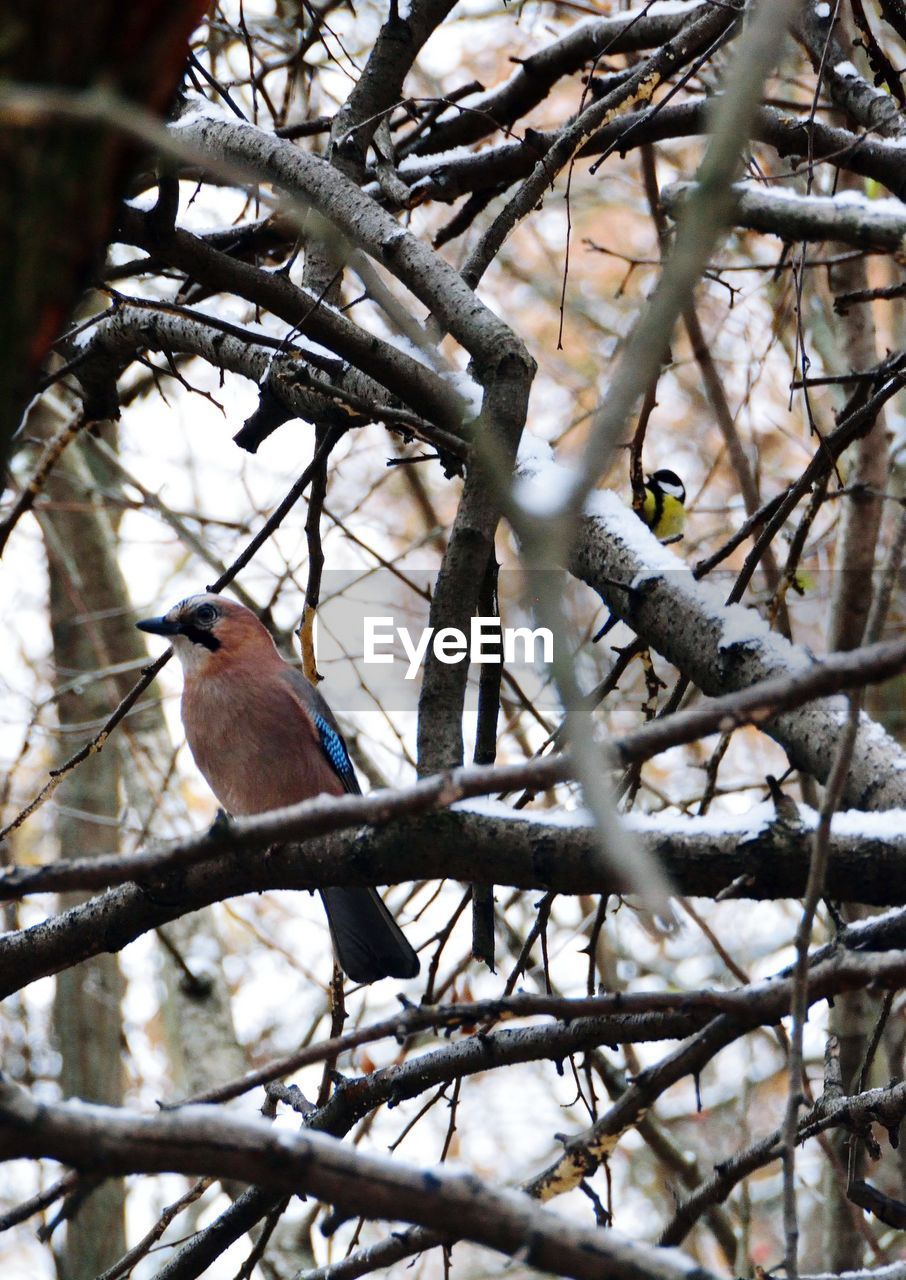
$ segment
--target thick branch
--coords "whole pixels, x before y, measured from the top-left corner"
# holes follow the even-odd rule
[[[581,1280],[599,1280],[603,1270],[615,1280],[708,1280],[706,1273],[683,1257],[631,1242],[612,1232],[591,1231],[552,1216],[516,1192],[497,1190],[468,1174],[454,1174],[440,1168],[420,1169],[381,1157],[367,1155],[322,1134],[308,1131],[289,1133],[262,1121],[240,1120],[204,1106],[150,1116],[129,1110],[79,1105],[43,1105],[15,1085],[0,1083],[0,1157],[48,1157],[96,1173],[174,1172],[235,1178],[287,1194],[312,1194],[349,1214],[413,1222],[445,1230],[455,1221],[458,1234],[537,1268]]]
[[[803,5],[794,30],[797,40],[804,46],[815,70],[821,69],[822,81],[820,88],[828,90],[834,103],[865,128],[888,137],[902,137],[906,131],[906,123],[893,98],[887,93],[868,83],[849,59],[837,36],[844,28],[839,24],[832,28],[831,18],[838,12],[835,5],[826,14],[818,5]]]
[[[863,135],[816,120],[805,119],[764,105],[757,111],[752,124],[752,137],[773,147],[779,156],[823,161],[860,175],[876,179],[897,196],[906,195],[906,169],[902,144],[870,135]],[[530,141],[509,142],[446,160],[441,156],[407,164],[401,175],[411,188],[417,188],[419,198],[448,202],[473,191],[507,186],[529,174],[541,155],[545,156],[559,137],[559,131],[532,131]],[[705,134],[709,124],[709,114],[720,95],[664,106],[660,104],[618,117],[594,133],[577,154],[580,159],[611,151],[624,154],[646,144]]]
[[[0,872],[0,898],[73,888],[97,888],[166,871],[205,858],[222,848],[261,848],[277,840],[300,839],[348,829],[363,823],[374,825],[451,806],[457,801],[520,788],[539,790],[575,777],[570,756],[565,754],[534,758],[514,765],[466,767],[390,791],[375,791],[366,796],[318,797],[266,817],[241,818],[227,827],[175,847],[123,857],[93,858],[84,862],[59,859],[48,865],[14,866]],[[798,670],[704,702],[667,718],[653,720],[608,745],[616,768],[638,764],[671,747],[745,724],[762,724],[784,708],[797,707],[823,694],[883,680],[899,673],[906,662],[906,641],[872,645],[827,657],[802,673]],[[503,809],[497,817],[524,820],[532,816]]]
[[[197,115],[171,127],[180,139],[220,160],[251,166],[271,179],[296,200],[320,213],[342,237],[380,262],[432,311],[443,326],[485,366],[508,355],[518,356],[529,367],[531,363],[519,338],[467,287],[460,274],[440,256],[407,231],[363,191],[321,159],[250,125]]]
[[[362,328],[281,273],[267,272],[211,245],[204,238],[178,227],[161,235],[152,216],[127,207],[122,213],[118,238],[144,248],[189,277],[219,292],[235,294],[281,318],[299,332],[326,346],[367,376],[354,388],[358,395],[369,395],[379,407],[387,403],[386,388],[420,414],[427,414],[438,424],[453,432],[461,427],[464,408],[452,385],[412,356]]]
[[[832,197],[801,196],[795,193],[738,184],[733,188],[734,202],[731,217],[734,225],[775,235],[789,241],[812,241],[835,240],[861,249],[897,253],[901,252],[906,234],[906,208],[892,200],[869,200],[854,192],[849,192]],[[682,182],[663,189],[662,200],[668,213],[675,217],[694,189],[694,184]]]
[[[582,24],[562,38],[527,58],[504,84],[457,104],[412,149],[418,154],[435,155],[479,140],[503,126],[512,124],[544,99],[557,80],[606,55],[660,48],[674,37],[686,23],[704,15],[707,5],[691,6],[656,15],[645,12],[609,17]]]
[[[492,858],[496,883],[529,889],[545,888],[560,893],[611,893],[624,888],[612,871],[601,870],[594,828],[563,826],[462,811],[444,813],[371,831],[356,831],[278,848],[263,858],[249,859],[244,849],[268,847],[282,815],[278,812],[257,821],[253,840],[246,825],[233,837],[208,836],[181,848],[196,858],[203,846],[210,856],[194,863],[178,852],[167,869],[146,875],[40,924],[0,937],[0,998],[30,982],[105,951],[117,951],[148,930],[212,902],[269,889],[309,889],[339,884],[377,884],[447,877],[470,882],[485,874]],[[718,832],[709,821],[702,831],[693,820],[678,820],[672,830],[661,816],[635,826],[678,893],[713,897],[720,893],[753,898],[801,897],[807,877],[811,831],[806,823],[800,830],[768,825],[755,834],[749,817],[743,830]],[[895,815],[856,815],[861,832],[832,838],[827,890],[833,898],[879,905],[901,903],[906,857],[906,824]],[[90,866],[71,878],[78,882],[90,876]]]
[[[756,1025],[775,1022],[788,1011],[793,986],[788,973],[719,997],[739,1001],[731,1012],[713,1020],[687,1043],[631,1084],[597,1130],[599,1146],[594,1156],[585,1150],[580,1160],[571,1158],[559,1168],[564,1180],[544,1178],[529,1185],[531,1193],[546,1199],[575,1187],[577,1173],[592,1172],[602,1147],[610,1151],[624,1131],[638,1123],[662,1091],[689,1071],[699,1072],[712,1055]],[[844,954],[828,955],[826,948],[816,954],[811,976],[810,999],[826,998],[840,990],[856,989],[871,981],[895,989],[901,982],[906,958],[902,952],[883,956]],[[219,1220],[219,1236],[212,1235],[212,1227],[188,1243],[162,1275],[168,1280],[185,1280],[200,1275],[205,1263],[224,1242],[233,1239],[267,1211],[270,1201],[266,1192],[253,1189]],[[446,1231],[416,1229],[394,1237],[400,1247],[379,1245],[352,1255],[347,1262],[313,1274],[326,1280],[348,1280],[418,1252],[455,1240],[448,1227]],[[377,1073],[349,1085],[353,1104],[364,1101],[373,1086],[381,1090],[387,1074],[409,1070],[410,1063],[401,1068]],[[334,1133],[345,1131],[346,1099],[335,1112],[332,1100],[314,1122],[318,1128],[327,1124]],[[854,945],[869,945],[869,937],[880,941],[887,928],[875,921],[848,932]],[[414,1063],[437,1064],[445,1050],[428,1054]]]
[[[664,655],[704,692],[717,694],[781,675],[805,674],[814,659],[773,632],[758,614],[739,605],[726,606],[715,587],[696,582],[690,570],[641,527],[627,527],[625,508],[613,494],[595,494],[594,515],[585,514],[570,565],[571,572],[599,592],[613,612],[626,620],[643,640]],[[906,805],[906,753],[881,728],[863,716],[845,792],[845,803],[859,809],[882,809]],[[823,782],[827,776],[835,743],[847,711],[842,698],[830,698],[779,715],[764,724],[765,731],[785,748],[792,762]]]

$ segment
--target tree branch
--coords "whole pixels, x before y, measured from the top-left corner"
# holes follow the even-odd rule
[[[550,1215],[517,1192],[495,1189],[470,1174],[453,1174],[442,1168],[420,1169],[395,1160],[364,1154],[325,1135],[305,1130],[291,1133],[261,1121],[239,1120],[205,1106],[149,1116],[134,1111],[93,1106],[41,1104],[23,1090],[5,1081],[0,1083],[0,1157],[51,1157],[92,1173],[180,1172],[198,1176],[232,1177],[285,1194],[312,1194],[345,1212],[445,1229],[455,1221],[458,1234],[538,1269],[584,1280],[599,1280],[603,1269],[615,1280],[710,1280],[709,1274],[682,1257],[624,1239],[614,1232],[593,1231]]]
[[[775,189],[756,188],[743,183],[733,186],[733,204],[729,218],[738,226],[775,235],[787,240],[817,241],[835,240],[864,250],[899,253],[906,235],[906,208],[901,212],[897,202],[890,200],[870,200],[854,192],[845,193],[850,198],[807,196]],[[675,217],[693,193],[694,184],[680,182],[663,189],[661,195],[666,211]]]

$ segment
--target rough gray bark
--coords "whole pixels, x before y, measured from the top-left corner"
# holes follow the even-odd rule
[[[248,858],[246,848],[210,847],[208,859],[142,878],[155,892],[130,882],[48,921],[0,938],[0,997],[106,950],[117,951],[142,933],[215,901],[272,888],[305,889],[334,884],[386,883],[447,877],[470,882],[485,875],[492,859],[496,884],[531,889],[545,888],[561,893],[607,893],[621,890],[620,881],[600,868],[594,828],[509,820],[461,810],[379,828],[308,840],[304,846],[273,850],[266,862]],[[654,831],[637,830],[634,836],[659,858],[677,893],[712,897],[732,886],[734,896],[768,899],[803,896],[811,848],[812,828],[765,827],[762,833],[708,830],[701,836],[660,822]],[[874,837],[868,820],[864,836],[833,836],[826,890],[832,898],[878,905],[900,904],[906,854],[903,839],[886,830]],[[273,841],[267,834],[251,847],[266,848]]]

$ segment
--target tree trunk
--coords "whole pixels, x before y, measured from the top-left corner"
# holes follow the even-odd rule
[[[111,659],[94,619],[108,604],[107,584],[97,572],[97,545],[102,529],[88,497],[72,488],[75,457],[71,456],[51,475],[46,489],[48,502],[41,515],[48,563],[51,628],[58,700],[61,760],[67,758],[85,733],[85,724],[108,716],[111,702],[109,682],[92,676]],[[54,1023],[61,1059],[60,1084],[64,1097],[116,1105],[123,1104],[123,1036],[120,1007],[124,984],[117,956],[101,955],[58,976],[54,1006]],[[92,756],[63,783],[57,793],[56,830],[61,856],[84,857],[118,851],[121,761],[118,743],[104,751]],[[58,1265],[62,1280],[91,1280],[125,1252],[125,1187],[121,1179],[103,1181],[68,1223]],[[63,910],[88,895],[70,893],[61,904]]]

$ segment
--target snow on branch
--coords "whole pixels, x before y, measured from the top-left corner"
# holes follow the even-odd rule
[[[349,371],[336,362],[329,379],[324,370],[324,357],[250,327],[242,328],[184,306],[122,303],[84,332],[76,360],[71,363],[83,389],[86,417],[98,419],[118,416],[119,404],[116,382],[121,373],[143,351],[197,356],[216,368],[239,374],[254,382],[269,399],[272,422],[296,417],[312,422],[344,426],[366,421],[381,421],[431,443],[456,457],[465,452],[462,440],[411,411],[392,406],[384,390],[373,383],[366,389],[376,393],[364,402],[360,382],[347,389]],[[423,406],[432,390],[430,409],[449,406],[450,390],[430,371],[396,349],[364,335],[373,352],[378,344],[386,349],[387,367],[400,366],[397,374],[411,386],[410,399],[418,403],[417,391],[423,392]],[[326,307],[310,328],[343,347],[356,327]],[[253,451],[267,432],[263,427],[246,446]]]
[[[180,138],[215,158],[253,167],[303,207],[316,210],[336,234],[380,262],[432,311],[445,328],[483,365],[516,356],[528,368],[531,364],[523,345],[510,328],[479,300],[460,275],[442,256],[418,240],[348,178],[324,160],[247,123],[197,115],[172,126]]]
[[[790,241],[838,241],[860,249],[898,253],[902,251],[906,232],[906,205],[893,198],[872,200],[855,191],[843,191],[832,197],[809,196],[742,183],[733,188],[735,200],[731,217],[735,225],[751,230],[769,233]],[[693,183],[679,182],[663,189],[661,193],[662,206],[675,218],[695,188]]]
[[[714,696],[773,678],[807,673],[817,661],[813,655],[776,634],[754,610],[726,603],[716,587],[696,580],[689,567],[656,539],[632,511],[613,492],[594,492],[581,519],[568,567],[571,573],[596,590],[613,613],[628,623],[644,641],[662,654],[705,693]],[[906,806],[906,752],[877,724],[863,715],[845,792],[845,803],[856,809],[886,809]],[[843,697],[832,697],[780,713],[761,726],[786,750],[792,763],[822,781],[827,777],[835,744],[847,712]],[[573,483],[569,471],[525,448],[520,465],[522,480],[516,496],[527,507],[561,493]]]
[[[496,884],[577,894],[620,892],[625,886],[613,869],[601,867],[595,829],[579,812],[549,822],[487,801],[478,808],[460,808],[369,829],[355,829],[270,849],[267,858],[248,858],[248,849],[268,847],[300,821],[291,809],[236,822],[234,831],[217,831],[157,853],[103,861],[100,878],[120,886],[39,924],[0,936],[0,998],[40,978],[106,951],[118,951],[147,931],[214,902],[271,889],[311,889],[340,884],[386,884],[425,879],[480,880],[492,859]],[[815,815],[805,809],[798,823],[776,821],[767,806],[737,820],[633,817],[631,821],[637,839],[658,859],[676,891],[684,895],[765,898],[801,897],[807,880]],[[840,814],[834,818],[826,891],[835,899],[878,905],[900,903],[906,853],[906,823],[900,810],[879,814]],[[45,868],[8,873],[5,897],[50,890],[60,885],[97,887],[98,875],[86,862]]]

